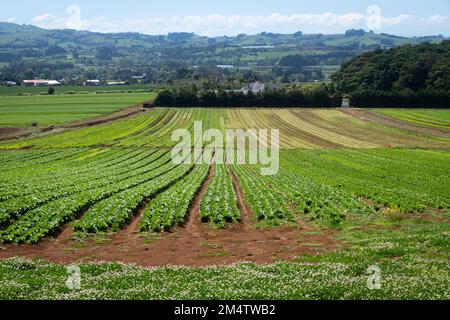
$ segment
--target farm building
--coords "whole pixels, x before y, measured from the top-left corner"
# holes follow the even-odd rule
[[[23,80],[23,85],[28,86],[45,86],[47,85],[47,81],[45,80],[41,80],[35,79],[37,80]]]
[[[100,80],[87,80],[82,84],[85,86],[100,86]]]
[[[23,85],[26,86],[36,86],[34,87],[41,86],[59,86],[62,84],[58,81],[54,80],[48,80],[37,79],[33,80],[23,80]]]

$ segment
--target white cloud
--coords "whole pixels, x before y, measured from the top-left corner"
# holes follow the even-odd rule
[[[417,23],[418,21],[419,20],[415,17],[410,15],[403,14],[398,15],[398,16],[390,18],[386,17],[382,17],[381,21],[382,23],[382,25],[388,26],[392,26],[410,23]]]
[[[448,22],[449,21],[449,17],[447,16],[438,15],[434,15],[425,19],[425,23],[428,24],[443,24]]]
[[[16,22],[17,20],[17,18],[15,17],[11,17],[7,19],[7,22],[12,23]]]
[[[57,18],[48,13],[45,13],[32,19],[32,22],[39,23],[47,21],[50,21],[55,19]]]
[[[49,13],[45,13],[32,19],[32,23],[40,27],[48,29],[55,29],[64,28],[64,22],[67,18],[59,18],[54,16]]]
[[[285,15],[278,13],[254,16],[235,15],[227,16],[215,14],[204,16],[197,16],[193,15],[166,17],[151,17],[147,18],[114,20],[103,17],[97,17],[89,19],[82,19],[80,7],[72,5],[67,8],[68,17],[56,17],[48,13],[34,18],[32,22],[41,27],[51,29],[65,28],[101,32],[138,32],[146,34],[165,34],[178,31],[193,32],[202,35],[214,36],[221,35],[233,35],[241,33],[254,33],[264,31],[296,31],[310,28],[320,32],[339,32],[351,28],[365,28],[368,17],[366,14],[352,12],[344,14],[339,14],[328,12],[321,14],[299,14]],[[438,25],[448,22],[448,17],[439,15],[422,18],[410,15],[402,14],[394,17],[387,17],[381,16],[381,27],[386,27],[412,24],[423,25]]]

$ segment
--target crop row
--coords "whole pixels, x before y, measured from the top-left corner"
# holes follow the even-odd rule
[[[59,133],[41,137],[32,138],[9,142],[0,143],[0,149],[13,149],[29,147],[42,148],[62,148],[85,147],[112,145],[116,143],[120,140],[137,133],[147,128],[153,123],[156,117],[156,113],[144,115],[124,120],[106,124]]]
[[[83,218],[76,222],[73,229],[78,232],[93,233],[110,230],[117,231],[132,217],[137,207],[147,199],[164,190],[180,179],[181,179],[192,170],[193,165],[179,165],[179,166],[147,182],[121,192],[116,194],[97,203],[87,211]]]
[[[201,202],[200,211],[200,217],[203,222],[211,221],[215,226],[224,227],[226,222],[240,221],[240,214],[237,203],[237,197],[233,187],[231,175],[229,170],[225,164],[214,164],[214,174],[203,198]]]
[[[174,224],[182,225],[185,221],[186,216],[190,205],[195,195],[198,191],[206,177],[208,173],[208,165],[198,165],[191,173],[162,193],[150,201],[145,210],[140,222],[140,229],[142,232],[151,230],[157,232],[164,230],[168,231]]]
[[[62,160],[67,159],[73,156],[81,154],[87,150],[85,149],[68,149],[70,150],[56,151],[52,151],[45,154],[40,154],[35,158],[20,161],[16,161],[4,164],[2,164],[2,173],[8,173],[9,170],[16,170],[21,168],[25,168],[31,166],[36,166],[53,163]]]
[[[129,167],[125,166],[123,169],[116,172],[106,169],[105,172],[97,172],[98,176],[94,179],[89,175],[82,179],[72,180],[71,183],[63,188],[57,186],[43,191],[38,191],[22,197],[13,198],[2,203],[0,210],[0,225],[5,223],[12,218],[20,217],[23,213],[44,204],[49,201],[87,190],[92,189],[99,188],[123,181],[135,182],[134,176],[140,179],[146,175],[151,174],[152,171],[168,162],[171,159],[167,156],[164,156],[165,151],[159,151],[147,159],[146,158],[144,163],[135,165],[138,168]]]
[[[0,142],[0,149],[39,148],[70,148],[115,146],[118,147],[142,147],[146,146],[154,148],[170,147],[175,144],[171,139],[171,135],[174,130],[180,128],[185,128],[192,131],[194,121],[202,121],[204,129],[213,128],[224,129],[224,120],[227,116],[227,112],[219,109],[201,108],[184,108],[180,109],[160,109],[134,117],[128,119],[86,128],[77,129],[54,134],[23,139],[16,141]]]
[[[107,173],[113,174],[116,169],[126,166],[150,156],[151,153],[139,150],[137,151],[126,151],[118,152],[116,151],[108,152],[108,157],[100,157],[101,161],[90,161],[80,160],[79,163],[86,163],[82,168],[74,161],[66,161],[63,166],[56,164],[50,167],[36,167],[32,169],[23,170],[21,175],[18,174],[15,180],[9,183],[0,184],[0,190],[1,194],[0,201],[8,200],[15,197],[41,193],[47,190],[64,188],[66,186],[76,184],[78,180],[88,176],[92,180],[104,178]]]
[[[421,212],[430,207],[441,209],[450,207],[449,195],[450,191],[450,186],[447,182],[449,169],[449,154],[445,151],[379,149],[362,151],[354,150],[337,150],[306,152],[297,150],[286,152],[281,158],[283,168],[308,179],[320,185],[329,186],[335,189],[339,189],[351,196],[370,200],[376,208],[389,207],[407,213],[417,211]],[[298,163],[302,163],[301,167]]]
[[[28,161],[39,159],[40,157],[44,157],[54,153],[60,152],[60,150],[19,150],[21,151],[7,152],[0,152],[0,159],[2,167],[11,166],[13,167],[17,165],[17,163],[22,163]]]
[[[256,216],[257,220],[275,221],[280,220],[292,220],[293,216],[289,209],[283,196],[277,193],[272,189],[268,185],[262,178],[262,176],[257,173],[250,170],[251,168],[257,166],[245,165],[234,165],[233,168],[240,185],[244,193],[245,198],[249,206]]]
[[[0,239],[6,242],[34,242],[38,241],[47,234],[51,232],[66,222],[74,218],[75,214],[80,211],[103,199],[111,196],[117,193],[150,181],[174,169],[176,166],[171,163],[156,167],[147,173],[117,182],[108,184],[94,189],[89,189],[55,200],[49,202],[41,206],[27,212],[19,217],[15,222],[0,233]],[[36,233],[30,236],[30,230],[34,230]]]
[[[302,176],[288,172],[282,169],[277,175],[263,178],[270,183],[271,187],[281,193],[292,203],[296,206],[296,210],[308,215],[310,218],[317,219],[327,220],[334,223],[339,223],[344,219],[347,213],[369,213],[373,211],[373,208],[369,206],[357,197],[338,188],[322,184],[320,182],[314,181]]]

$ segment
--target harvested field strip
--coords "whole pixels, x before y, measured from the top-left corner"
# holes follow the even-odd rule
[[[276,128],[281,130],[281,148],[307,148],[328,147],[348,146],[359,147],[372,147],[375,145],[364,142],[350,138],[341,134],[337,134],[330,130],[321,130],[305,121],[301,120],[303,112],[309,112],[303,110],[298,114],[294,113],[290,110],[265,110],[267,109],[258,110],[248,109],[240,110],[229,111],[233,113],[232,118],[241,119],[240,122],[236,122],[230,121],[232,127],[236,128],[240,127],[249,128]],[[326,110],[331,113],[334,110]]]
[[[434,110],[424,109],[373,109],[369,110],[374,113],[388,116],[392,118],[423,126],[436,128],[443,129],[449,132],[450,128],[450,111],[445,109],[438,109]]]
[[[280,143],[282,148],[293,148],[297,147],[304,148],[311,148],[315,146],[304,139],[290,139],[294,134],[298,134],[298,132],[292,131],[292,127],[278,119],[277,115],[267,110],[259,110],[257,113],[255,109],[235,109],[230,111],[233,115],[234,121],[232,121],[229,128],[244,129],[272,129],[280,129],[281,131]],[[268,112],[268,116],[264,115]],[[280,125],[281,122],[283,126]]]
[[[352,141],[358,140],[351,146],[354,147],[357,145],[362,148],[367,147],[377,147],[381,146],[379,142],[375,141],[369,136],[370,132],[365,124],[357,121],[351,117],[347,116],[342,113],[337,111],[333,112],[323,109],[316,110],[291,111],[295,116],[324,131],[333,133],[337,136],[343,137],[334,141],[341,146],[345,146]],[[357,139],[352,138],[357,136]]]
[[[409,146],[421,145],[428,147],[444,147],[446,142],[450,142],[450,130],[446,130],[442,128],[427,127],[393,118],[383,114],[363,109],[342,109],[342,112],[371,125],[372,129],[368,133],[374,136],[374,138],[381,137],[380,133],[388,131],[387,137],[383,140],[385,146],[388,142],[390,145]]]
[[[288,110],[283,110],[282,113],[276,113],[276,117],[270,117],[270,119],[274,119],[270,125],[280,127],[282,132],[286,130],[283,135],[289,137],[286,139],[291,139],[294,144],[293,147],[296,148],[300,147],[301,148],[305,145],[309,148],[317,148],[318,146],[325,147],[338,147],[339,145],[335,143],[326,137],[322,137],[314,134],[297,123],[296,124],[297,119],[291,116]],[[290,119],[285,119],[284,116],[290,116]],[[294,139],[290,138],[294,136]],[[270,116],[268,113],[268,117]]]
[[[319,146],[326,147],[337,147],[338,145],[332,142],[325,138],[313,135],[309,132],[296,125],[291,121],[287,121],[278,113],[273,116],[268,115],[269,121],[269,125],[274,128],[280,128],[282,136],[282,138],[290,142],[289,148],[315,148]],[[290,137],[296,137],[293,139]]]
[[[281,147],[289,148],[298,146],[292,140],[288,138],[290,135],[289,128],[285,127],[282,128],[279,126],[278,117],[277,115],[273,115],[273,117],[267,117],[265,112],[252,112],[247,115],[247,117],[251,117],[255,120],[256,129],[263,128],[272,128],[281,130]],[[307,147],[307,145],[303,144],[302,147]],[[252,128],[254,127],[249,127]]]
[[[333,143],[343,147],[364,148],[376,147],[377,145],[370,143],[361,141],[344,135],[340,133],[339,134],[327,129],[323,129],[319,126],[316,126],[314,122],[305,121],[304,117],[309,115],[310,111],[308,110],[296,111],[292,112],[283,110],[280,116],[284,121],[288,121],[296,125],[301,130],[306,132],[313,136],[316,136],[322,139],[327,140]],[[339,112],[332,110],[328,110],[330,115],[332,116],[334,112]],[[326,121],[334,121],[335,119],[331,118]]]
[[[315,148],[333,148],[340,147],[363,148],[374,148],[383,146],[392,147],[430,147],[441,148],[448,147],[448,141],[424,134],[418,135],[413,132],[407,132],[375,123],[371,124],[347,115],[337,109],[250,109],[229,109],[226,124],[228,128],[237,128],[252,129],[265,128],[269,129],[274,128],[280,129],[280,139],[281,147],[289,149],[300,148],[304,149]]]

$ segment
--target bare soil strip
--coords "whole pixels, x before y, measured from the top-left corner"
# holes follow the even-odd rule
[[[191,205],[188,216],[186,218],[185,227],[186,231],[195,236],[200,236],[199,224],[201,225],[199,213],[200,209],[201,202],[209,186],[214,175],[214,167],[215,166],[211,165],[208,175],[204,182],[202,184],[197,194],[194,198]]]
[[[274,228],[256,228],[251,220],[252,213],[246,205],[242,191],[232,171],[233,181],[242,214],[242,223],[234,223],[224,230],[212,229],[208,223],[201,223],[199,216],[200,203],[213,175],[212,167],[210,173],[194,199],[185,225],[175,227],[171,232],[142,234],[138,232],[138,226],[145,204],[139,208],[131,223],[124,229],[119,232],[109,235],[98,235],[81,242],[74,241],[74,234],[71,226],[66,227],[56,238],[47,238],[37,245],[6,245],[0,246],[0,258],[14,257],[41,258],[53,262],[69,264],[90,261],[117,261],[136,264],[147,267],[154,266],[176,265],[193,266],[224,265],[242,261],[249,261],[259,263],[272,263],[276,261],[293,259],[302,254],[318,254],[338,249],[340,245],[334,238],[336,231],[329,229],[316,229],[306,225],[291,227],[286,226]]]
[[[342,112],[346,114],[357,118],[363,121],[378,124],[384,125],[388,127],[392,127],[403,130],[416,133],[434,136],[439,137],[450,138],[450,130],[428,127],[396,119],[391,118],[387,116],[381,115],[364,109],[348,108],[342,108]]]
[[[139,104],[125,108],[113,113],[105,115],[92,119],[81,121],[69,123],[60,127],[72,129],[75,128],[82,128],[111,122],[115,121],[135,115],[143,112],[143,105]],[[149,110],[151,109],[146,109]]]
[[[120,232],[123,232],[127,235],[137,234],[140,231],[139,226],[140,222],[146,207],[148,204],[149,200],[145,200],[136,210],[136,211],[129,224],[125,226],[125,228]]]
[[[237,196],[238,203],[238,207],[241,213],[241,223],[244,227],[245,230],[248,230],[248,224],[250,223],[251,219],[254,215],[254,214],[248,206],[247,206],[243,192],[239,184],[236,176],[230,165],[228,165],[231,174],[233,187]]]
[[[4,128],[0,128],[0,141],[3,141],[15,139],[31,135],[31,134],[41,132],[40,129],[35,128],[15,127],[2,127]]]

